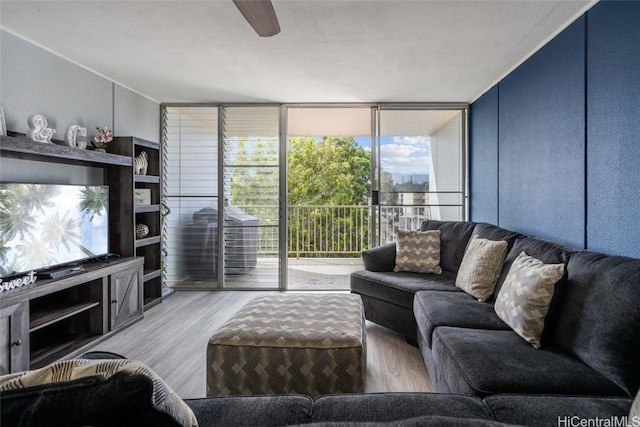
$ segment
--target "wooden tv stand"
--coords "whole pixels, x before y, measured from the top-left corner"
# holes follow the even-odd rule
[[[41,367],[57,360],[76,356],[127,326],[143,317],[143,258],[125,258],[114,260],[84,263],[84,271],[57,279],[39,279],[33,284],[0,293],[0,375]]]

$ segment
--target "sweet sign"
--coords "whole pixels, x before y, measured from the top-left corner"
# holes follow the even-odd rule
[[[4,280],[0,278],[0,292],[6,291],[22,287],[23,286],[31,284],[36,282],[37,278],[35,271],[32,271],[25,276],[20,278],[12,279],[8,281],[4,281]]]

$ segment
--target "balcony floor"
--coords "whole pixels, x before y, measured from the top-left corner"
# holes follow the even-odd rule
[[[362,258],[288,258],[288,290],[350,290],[349,276],[351,272],[363,269]],[[274,258],[258,258],[257,267],[250,269],[247,273],[227,276],[225,285],[225,289],[278,289],[278,260]],[[170,285],[174,290],[207,290],[220,289],[216,281],[194,281],[189,276]]]

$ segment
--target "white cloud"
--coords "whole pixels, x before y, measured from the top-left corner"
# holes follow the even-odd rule
[[[415,145],[399,144],[391,143],[389,144],[385,144],[380,146],[381,155],[385,158],[402,157],[411,156],[417,154],[427,154],[427,147],[423,147]]]
[[[393,144],[407,145],[422,146],[428,149],[430,140],[429,136],[396,136],[392,137]]]
[[[415,137],[405,136],[395,136],[390,139],[390,142],[381,144],[380,148],[382,169],[388,172],[411,173],[428,173],[430,150],[430,140],[428,136],[419,136]]]

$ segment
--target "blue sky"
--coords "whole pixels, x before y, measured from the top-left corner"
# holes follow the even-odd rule
[[[430,148],[428,136],[386,136],[381,138],[380,145],[380,152],[382,169],[387,172],[394,173],[417,174],[429,174],[429,164]],[[366,150],[371,151],[371,142],[370,137],[354,137],[355,141]]]

